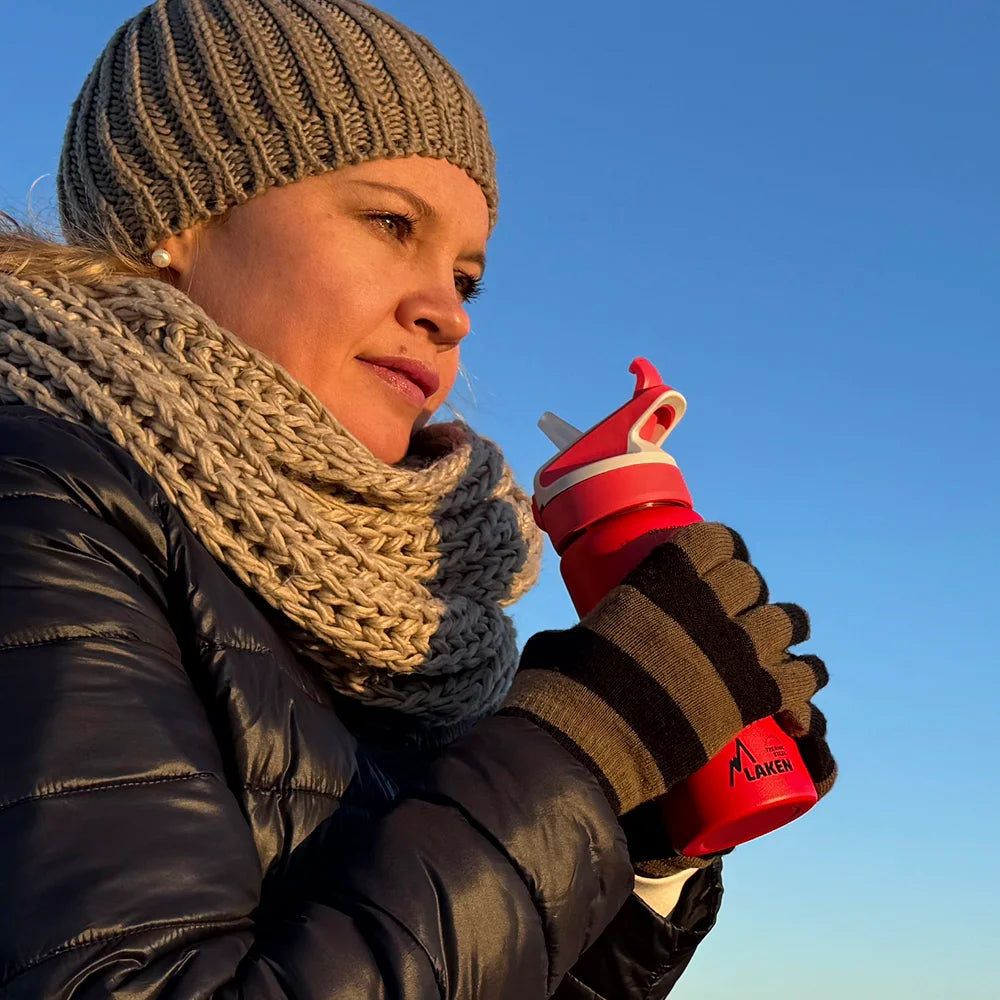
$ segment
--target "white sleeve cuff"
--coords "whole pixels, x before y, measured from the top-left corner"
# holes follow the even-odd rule
[[[634,893],[653,910],[661,916],[668,917],[678,902],[682,889],[686,882],[698,869],[691,868],[666,877],[658,878],[651,878],[635,875]]]

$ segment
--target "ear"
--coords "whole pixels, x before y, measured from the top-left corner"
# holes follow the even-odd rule
[[[163,270],[168,273],[172,282],[181,286],[190,280],[198,253],[201,235],[201,227],[199,226],[171,236],[159,242],[157,247],[166,250],[170,255],[170,265]]]

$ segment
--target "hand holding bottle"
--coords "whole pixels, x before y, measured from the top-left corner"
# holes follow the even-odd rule
[[[813,656],[793,657],[787,650],[809,634],[806,614],[794,605],[772,605],[738,535],[721,525],[701,526],[677,463],[661,447],[686,411],[684,396],[666,385],[649,361],[637,358],[630,367],[637,380],[631,399],[584,433],[550,413],[539,424],[561,451],[538,471],[535,481],[535,515],[561,556],[561,571],[582,621],[578,629],[530,640],[509,705],[570,742],[599,775],[610,798],[624,812],[649,799],[652,786],[672,789],[657,805],[676,855],[707,856],[776,829],[808,810],[833,783],[836,768],[825,741],[825,719],[808,699],[825,681],[825,666]],[[574,683],[528,673],[546,669],[559,671]],[[589,713],[594,726],[571,717],[580,710]],[[594,697],[613,710],[609,717]],[[631,765],[614,764],[631,755]]]
[[[812,718],[811,698],[827,682],[827,671],[818,656],[793,656],[788,649],[808,637],[808,616],[794,604],[769,604],[766,584],[750,561],[741,537],[721,524],[701,522],[678,529],[671,540],[658,546],[576,626],[567,630],[538,633],[526,643],[517,677],[502,712],[525,715],[544,728],[592,770],[619,815],[657,798],[701,768],[750,724],[782,712],[798,720]],[[812,737],[826,752],[814,756],[821,769],[810,777],[824,792],[832,782],[832,760],[821,736]]]

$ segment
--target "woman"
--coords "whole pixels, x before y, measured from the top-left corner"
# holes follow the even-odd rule
[[[716,917],[720,862],[674,856],[656,822],[654,801],[726,744],[746,723],[775,713],[800,744],[821,794],[835,778],[821,716],[809,700],[826,679],[821,660],[787,654],[808,631],[800,609],[772,604],[737,535],[719,525],[695,525],[662,546],[578,628],[533,637],[518,663],[513,630],[503,610],[534,582],[541,548],[528,503],[494,446],[460,424],[427,424],[450,390],[497,207],[492,151],[482,113],[458,76],[424,40],[377,11],[350,0],[159,0],[119,29],[96,64],[71,112],[57,183],[66,247],[8,229],[0,260],[0,739],[0,988],[13,997],[318,997],[663,997]],[[634,895],[634,865],[661,878]]]

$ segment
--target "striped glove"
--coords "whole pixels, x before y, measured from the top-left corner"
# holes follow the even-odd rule
[[[774,714],[797,740],[820,794],[830,789],[836,772],[825,738],[825,721],[809,700],[827,681],[827,669],[817,656],[791,656],[787,648],[809,637],[808,617],[799,606],[768,603],[767,585],[752,564],[740,535],[720,524],[702,522],[680,529],[669,542],[660,545],[578,625],[567,630],[538,633],[526,642],[516,680],[500,712],[525,716],[551,734],[594,773],[619,816],[657,798],[705,764],[749,724]]]

